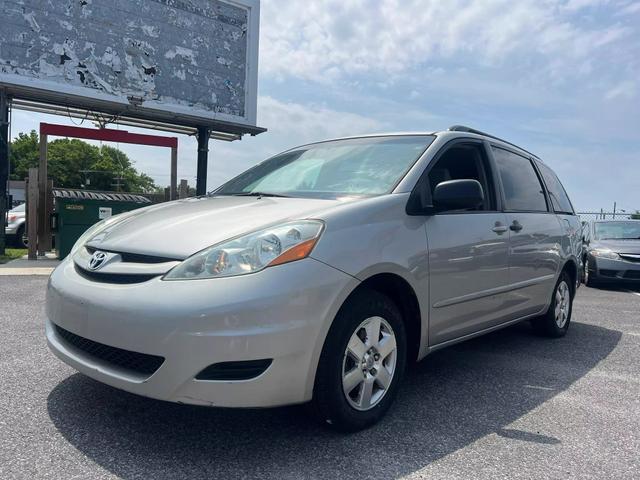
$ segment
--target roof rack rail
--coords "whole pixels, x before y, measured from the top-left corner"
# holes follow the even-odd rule
[[[536,155],[513,143],[505,140],[501,138],[476,129],[471,128],[463,125],[455,125],[448,128],[448,131],[455,131],[462,132],[471,133],[484,136],[495,139],[507,144],[515,147],[523,151],[537,159],[540,158]]]

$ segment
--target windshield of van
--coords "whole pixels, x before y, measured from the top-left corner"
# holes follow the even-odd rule
[[[640,239],[640,221],[617,221],[615,222],[600,222],[595,224],[595,235],[598,240],[612,239]]]
[[[350,139],[318,143],[297,148],[275,156],[241,174],[212,193],[215,195],[255,195],[296,197],[335,198],[342,196],[370,196],[390,193],[431,143],[435,137],[427,135],[415,135],[411,136],[387,136]]]

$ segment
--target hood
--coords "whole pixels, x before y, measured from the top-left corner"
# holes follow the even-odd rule
[[[212,245],[249,232],[287,221],[308,218],[318,212],[343,202],[338,200],[294,198],[228,196],[213,196],[181,200],[154,205],[123,214],[110,225],[90,240],[87,245],[102,250],[150,255],[176,259],[184,259],[201,250]]]
[[[606,248],[611,250],[617,253],[625,253],[640,254],[640,239],[630,239],[628,240],[602,240],[592,241],[590,245],[589,244],[590,249],[599,248]]]

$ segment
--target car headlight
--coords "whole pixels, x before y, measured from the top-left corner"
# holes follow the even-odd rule
[[[615,252],[609,249],[603,248],[598,248],[591,250],[591,254],[596,257],[607,259],[618,259],[619,255]]]
[[[315,220],[307,220],[288,223],[248,234],[209,247],[188,258],[168,272],[162,279],[167,280],[183,280],[216,278],[241,275],[258,272],[268,267],[291,262],[305,258],[310,254],[319,238],[324,226],[323,222]]]

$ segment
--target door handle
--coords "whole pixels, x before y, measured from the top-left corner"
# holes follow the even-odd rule
[[[514,220],[510,227],[509,227],[511,231],[517,232],[521,231],[523,228],[523,226],[516,220]]]
[[[500,234],[505,233],[508,229],[506,226],[497,224],[496,226],[492,228],[492,231],[498,234]]]

